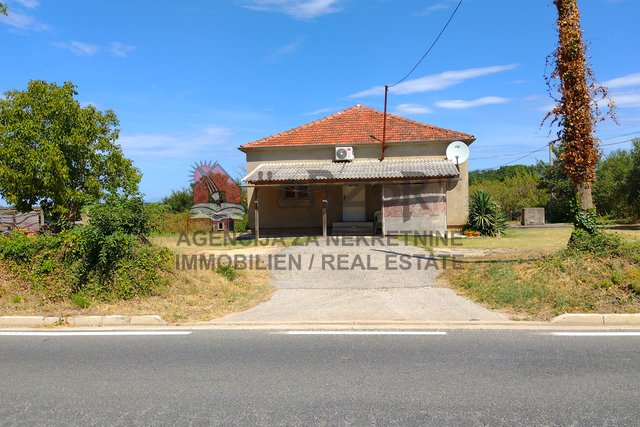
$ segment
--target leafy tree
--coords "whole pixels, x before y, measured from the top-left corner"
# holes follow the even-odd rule
[[[636,218],[640,217],[640,139],[634,139],[633,143],[632,160],[632,165],[626,180],[625,188],[627,189],[628,201],[633,214]]]
[[[618,150],[601,159],[596,168],[596,181],[594,182],[593,193],[595,203],[599,214],[611,216],[617,218],[626,218],[631,215],[629,203],[629,196],[627,180],[633,164],[632,154],[624,150]]]
[[[576,197],[576,193],[570,178],[564,169],[558,165],[557,159],[553,164],[547,166],[539,182],[539,188],[544,189],[549,195],[549,203],[546,209],[547,219],[551,222],[568,222],[572,221],[572,216],[571,203]]]
[[[193,205],[193,188],[189,187],[187,187],[177,190],[173,190],[170,195],[162,199],[162,203],[168,206],[170,211],[177,213],[182,212],[187,212]]]
[[[82,206],[119,192],[131,193],[137,190],[140,174],[129,159],[125,158],[120,147],[116,142],[119,133],[117,116],[110,110],[102,112],[90,105],[83,108],[74,97],[77,93],[74,85],[68,81],[61,86],[35,79],[29,83],[26,91],[13,90],[6,92],[4,99],[0,99],[0,196],[21,211],[28,211],[35,205],[40,205],[47,216],[57,220],[72,220],[76,218]]]
[[[545,167],[540,168],[540,165],[529,166],[521,165],[514,165],[490,171],[471,172],[472,176],[478,174],[470,185],[470,193],[472,194],[477,190],[482,189],[487,191],[501,206],[506,213],[513,218],[518,216],[524,207],[530,207],[547,206],[549,199],[548,193],[543,189],[539,187],[540,176]]]
[[[545,168],[543,164],[542,168],[540,164],[532,165],[519,165],[513,165],[503,166],[498,169],[491,169],[472,171],[469,174],[469,181],[470,185],[487,181],[498,181],[502,182],[509,178],[525,174],[530,174],[535,177],[540,177]]]
[[[0,2],[0,14],[5,16],[9,13],[7,13],[8,10],[6,6],[3,2]]]
[[[577,0],[553,0],[558,12],[557,24],[559,40],[557,48],[547,61],[555,68],[547,80],[549,91],[556,102],[555,108],[547,114],[547,118],[553,116],[552,124],[556,122],[560,125],[556,140],[562,145],[558,159],[570,178],[579,197],[581,209],[586,210],[593,207],[592,186],[595,177],[595,167],[600,154],[597,139],[593,136],[595,125],[602,119],[596,98],[608,98],[607,90],[601,86],[596,85],[593,73],[586,59],[586,46],[583,41]],[[612,115],[613,101],[609,98],[609,111]],[[554,96],[555,90],[560,94],[559,99]]]

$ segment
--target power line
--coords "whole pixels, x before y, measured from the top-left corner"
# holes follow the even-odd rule
[[[531,155],[541,151],[548,148],[548,144],[547,144],[535,150],[526,153],[522,156],[503,164],[482,170],[487,170],[498,169],[504,166],[506,166],[523,159]],[[610,143],[604,144],[600,144],[601,147],[618,145],[628,143],[634,141],[634,139],[627,140]],[[476,160],[503,157],[508,157],[514,155],[523,154],[521,153],[512,153],[514,154],[509,154],[497,156],[491,156],[475,158],[473,159]]]
[[[618,145],[626,143],[632,142],[636,139],[629,139],[629,140],[614,142],[615,143],[600,144],[600,146],[607,146]]]
[[[393,84],[387,87],[393,87],[401,83],[409,77],[417,68],[430,52],[434,47],[454,17],[461,5],[464,0],[460,0],[458,4],[454,10],[446,23],[436,38],[428,49],[421,58],[415,65],[402,79],[397,82]]]
[[[482,169],[485,170],[489,170],[498,169],[504,166],[506,166],[523,159],[531,155],[541,151],[548,148],[548,144],[545,144],[545,145],[533,151],[529,152],[522,156],[508,162],[502,164],[498,166],[495,166],[490,168]]]
[[[605,140],[615,139],[616,138],[630,136],[638,134],[640,134],[640,131],[636,131],[629,133],[615,136],[611,136],[606,138],[601,138],[600,140],[604,141]]]
[[[506,154],[489,156],[480,157],[476,157],[472,158],[475,160],[481,160],[498,158],[511,157],[517,156],[520,155],[529,154],[532,152],[517,152],[515,153],[510,153]],[[547,146],[549,145],[545,145],[545,147]]]

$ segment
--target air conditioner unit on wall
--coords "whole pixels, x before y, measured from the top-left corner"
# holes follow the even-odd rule
[[[335,147],[335,153],[334,160],[337,161],[350,161],[354,159],[354,156],[353,147]]]

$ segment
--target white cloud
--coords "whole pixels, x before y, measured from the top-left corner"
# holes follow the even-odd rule
[[[430,6],[427,7],[417,14],[418,15],[430,15],[430,14],[451,8],[454,3],[455,5],[455,0],[444,0],[435,3]]]
[[[40,1],[38,0],[13,0],[14,2],[19,4],[24,7],[31,9],[34,9],[40,6]]]
[[[518,64],[510,64],[508,65],[494,66],[442,72],[442,73],[426,76],[416,79],[403,82],[389,89],[390,93],[401,94],[409,94],[441,90],[461,83],[466,80],[510,70],[516,68]],[[350,98],[359,98],[384,94],[384,86],[377,86],[351,95]]]
[[[137,48],[131,45],[127,45],[119,42],[111,42],[108,49],[112,56],[125,58],[132,52]]]
[[[302,44],[302,39],[298,39],[294,41],[280,47],[276,49],[268,55],[265,59],[266,61],[271,62],[275,61],[280,58],[291,54],[297,51]]]
[[[330,113],[341,110],[344,107],[325,107],[327,108],[322,108],[309,112],[303,113],[303,115],[308,116],[312,116]]]
[[[610,95],[613,99],[617,107],[626,107],[635,108],[640,107],[640,93],[617,93]]]
[[[280,12],[299,19],[311,19],[340,11],[342,9],[336,5],[341,0],[247,0],[241,3],[243,7],[256,11],[271,12]]]
[[[119,138],[118,142],[127,156],[149,158],[194,158],[200,155],[214,152],[218,152],[224,147],[229,147],[230,143],[230,137],[234,134],[230,129],[222,127],[212,126],[193,133],[185,134],[156,134],[150,133],[123,135]]]
[[[22,13],[18,11],[12,9],[7,16],[3,15],[0,15],[0,23],[7,25],[16,29],[23,30],[43,31],[47,31],[51,28],[45,24],[38,22],[33,16]]]
[[[68,41],[66,42],[58,42],[54,43],[54,46],[65,49],[77,55],[82,56],[92,56],[98,53],[99,49],[100,49],[98,45],[93,44],[84,42],[76,41]]]
[[[541,112],[547,113],[553,110],[556,106],[556,104],[552,103],[548,103],[537,108],[536,110],[537,110]]]
[[[401,115],[411,115],[428,114],[433,112],[433,110],[425,106],[416,104],[400,104],[395,108],[394,114]]]
[[[617,78],[611,79],[601,84],[610,89],[622,88],[623,87],[636,86],[640,85],[640,73],[635,73]]]
[[[441,108],[450,109],[466,109],[489,105],[502,104],[511,101],[507,98],[494,96],[488,96],[473,100],[446,100],[440,101],[435,103],[435,105]]]

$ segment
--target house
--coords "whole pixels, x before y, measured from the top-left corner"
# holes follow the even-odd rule
[[[442,233],[466,223],[468,212],[468,163],[457,164],[446,159],[445,153],[448,145],[457,140],[469,146],[476,139],[472,135],[421,123],[388,113],[385,124],[384,113],[362,105],[356,105],[340,112],[292,129],[242,145],[239,149],[246,154],[247,175],[243,179],[248,188],[249,227],[258,233],[327,234],[381,234],[385,235]],[[386,138],[383,144],[383,125]]]

